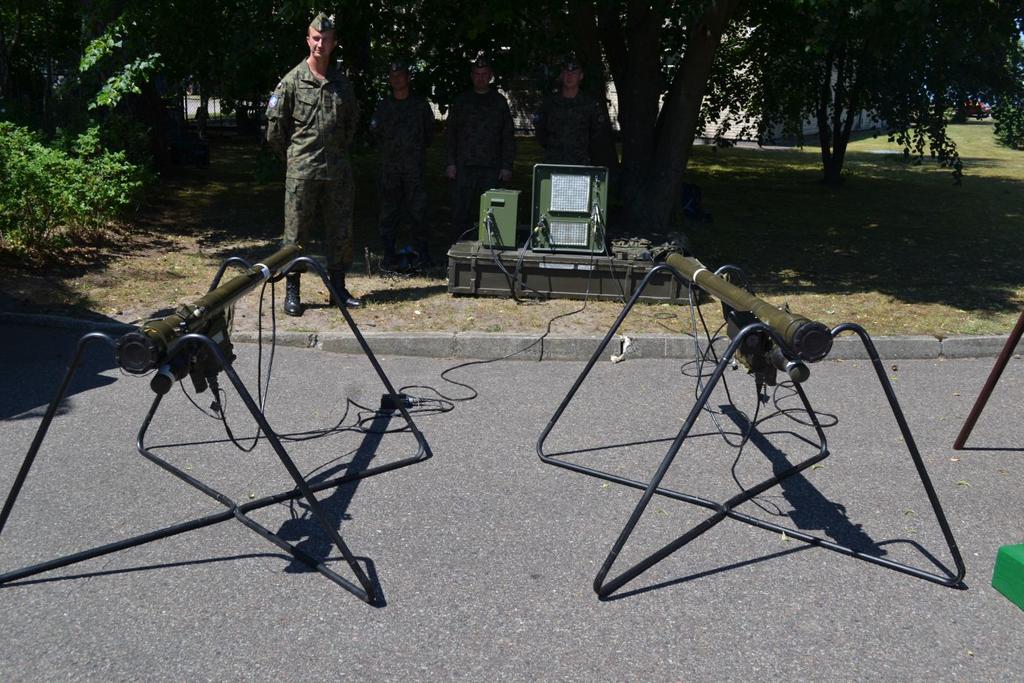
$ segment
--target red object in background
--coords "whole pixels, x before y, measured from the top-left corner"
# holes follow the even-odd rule
[[[967,100],[963,106],[967,116],[981,120],[987,118],[991,113],[989,104],[977,100]]]

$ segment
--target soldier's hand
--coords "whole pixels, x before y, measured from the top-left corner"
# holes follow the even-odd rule
[[[510,182],[512,178],[512,171],[510,170],[504,169],[499,172],[499,180],[504,183]]]
[[[448,179],[456,179],[456,165],[448,165],[446,168],[446,175]]]

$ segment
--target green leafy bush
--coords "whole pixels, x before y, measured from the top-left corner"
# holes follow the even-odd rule
[[[99,128],[91,128],[77,137],[68,152],[48,146],[33,132],[6,122],[0,122],[0,192],[0,246],[16,254],[59,250],[88,237],[137,202],[144,184],[144,175],[139,167],[127,161],[123,152],[108,152],[101,146]]]
[[[1024,150],[1024,94],[1014,98],[1008,98],[996,104],[993,108],[993,116],[995,120],[994,133],[998,142],[1003,145],[1012,149]]]

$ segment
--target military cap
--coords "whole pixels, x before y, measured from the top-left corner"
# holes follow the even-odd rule
[[[334,17],[321,12],[314,17],[309,26],[309,28],[320,32],[333,31],[335,30],[335,26]]]
[[[404,60],[399,58],[391,61],[388,66],[388,72],[391,73],[402,71],[410,72],[408,63]]]
[[[482,53],[477,56],[471,61],[471,68],[478,69],[487,68],[491,68],[491,63],[485,54]]]
[[[582,69],[578,61],[574,55],[571,54],[566,56],[561,62],[561,69],[567,71],[576,71]]]

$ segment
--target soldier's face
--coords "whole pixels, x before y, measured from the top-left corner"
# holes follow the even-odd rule
[[[334,30],[330,31],[321,32],[309,27],[307,34],[307,44],[309,48],[310,54],[315,60],[329,55],[336,45]]]
[[[481,68],[473,68],[471,71],[471,82],[475,91],[482,93],[487,91],[492,78],[492,70],[488,67]]]
[[[408,89],[410,78],[408,72],[403,70],[389,72],[389,83],[393,91],[402,91]]]
[[[569,89],[578,88],[583,77],[582,71],[575,69],[573,70],[563,69],[561,73],[561,78],[563,86]]]

